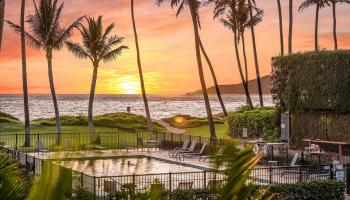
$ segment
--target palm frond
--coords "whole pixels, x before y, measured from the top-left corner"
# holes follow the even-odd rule
[[[24,33],[26,41],[27,44],[32,48],[36,50],[40,50],[41,49],[43,45],[41,44],[39,40],[38,40],[33,36],[29,33],[25,31]],[[6,21],[8,20],[5,21],[9,24],[10,28],[11,28],[16,32],[20,34],[22,29],[21,26],[17,25],[10,21]]]
[[[23,180],[21,179],[19,170],[17,162],[11,159],[10,156],[5,153],[0,152],[0,199],[13,200],[22,199],[26,199],[27,190],[26,192],[26,186]]]
[[[80,17],[76,20],[68,27],[66,29],[62,29],[60,32],[59,37],[53,41],[53,47],[56,49],[60,49],[63,45],[64,42],[70,37],[71,37],[73,30],[78,28],[81,24],[81,20],[85,17],[83,16],[81,17]]]
[[[102,60],[105,62],[110,62],[116,59],[123,51],[124,50],[129,48],[126,46],[121,46],[111,51],[106,53],[106,54],[102,56]]]
[[[69,51],[69,52],[74,53],[72,54],[76,56],[76,57],[84,59],[84,58],[88,58],[92,59],[84,49],[79,43],[75,43],[68,41],[64,43],[66,43],[66,46]]]

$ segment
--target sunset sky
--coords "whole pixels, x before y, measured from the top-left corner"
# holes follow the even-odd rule
[[[192,24],[187,7],[178,18],[175,17],[176,11],[171,9],[168,3],[158,8],[152,0],[135,0],[136,25],[137,23],[142,60],[147,92],[151,94],[181,94],[200,88],[194,46],[194,40]],[[82,15],[96,16],[103,15],[104,24],[115,22],[116,28],[113,33],[126,38],[124,44],[130,47],[116,61],[106,64],[102,63],[99,69],[96,93],[101,94],[139,93],[139,80],[136,61],[136,53],[133,35],[129,0],[66,0],[62,19],[65,25]],[[234,54],[232,34],[217,21],[212,19],[212,7],[204,7],[200,13],[202,28],[200,34],[207,52],[213,63],[220,84],[240,83]],[[60,94],[84,94],[89,92],[92,73],[91,63],[87,60],[77,59],[65,49],[54,52],[53,64],[56,92]],[[262,76],[271,73],[271,57],[279,54],[278,14],[276,0],[262,0],[257,2],[259,7],[265,11],[263,22],[256,27],[257,46]],[[2,51],[0,55],[0,94],[16,94],[22,92],[21,69],[20,38],[5,25],[4,41]],[[314,22],[315,8],[306,9],[303,13],[298,13],[297,9],[301,1],[296,0],[294,8],[294,51],[305,51],[313,49]],[[27,47],[27,53],[28,81],[30,94],[44,94],[49,93],[49,86],[47,74],[47,67],[44,52],[36,52]],[[350,48],[350,6],[338,4],[338,40],[340,48]],[[319,43],[321,48],[333,49],[331,8],[325,8],[320,11],[320,22]],[[8,0],[6,7],[5,18],[19,24],[20,6],[20,0]],[[249,75],[252,79],[255,74],[249,31],[247,31],[247,49],[249,65]],[[287,43],[288,7],[288,0],[282,0],[285,35],[285,43]],[[204,65],[206,74],[207,86],[211,86],[212,82],[207,65]],[[27,0],[26,16],[33,12],[32,2]],[[80,36],[76,33],[72,39],[80,42]]]

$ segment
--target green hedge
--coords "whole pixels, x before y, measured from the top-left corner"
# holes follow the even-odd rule
[[[10,123],[15,122],[19,122],[19,119],[9,114],[5,113],[4,113],[0,111],[0,123],[3,122],[8,122]]]
[[[272,95],[277,104],[282,111],[289,110],[321,110],[350,111],[350,51],[344,51],[327,51],[299,53],[286,56],[276,57],[272,59]]]
[[[275,108],[267,107],[262,108],[256,108],[252,110],[246,109],[247,108],[240,109],[235,112],[230,114],[226,119],[227,127],[227,131],[229,135],[237,137],[242,137],[242,128],[248,128],[249,137],[263,137],[269,140],[274,140],[279,138],[279,116],[278,112]]]
[[[332,181],[315,181],[305,182],[293,184],[278,184],[272,185],[264,195],[263,199],[269,199],[269,197],[273,196],[272,200],[288,199],[289,200],[343,200],[346,198],[344,197],[345,191],[345,186],[344,182]]]

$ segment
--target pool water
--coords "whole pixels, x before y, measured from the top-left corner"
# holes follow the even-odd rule
[[[166,173],[173,172],[171,173],[182,172],[193,172],[202,171],[201,169],[193,167],[185,166],[179,164],[171,163],[152,158],[145,157],[129,158],[120,158],[104,159],[76,160],[60,161],[60,164],[65,167],[75,170],[91,176],[118,176],[122,175],[143,174],[151,174]]]

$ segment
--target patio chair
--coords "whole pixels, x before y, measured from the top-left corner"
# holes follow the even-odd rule
[[[116,181],[108,180],[104,180],[104,192],[111,194],[113,194],[117,192],[117,183]]]
[[[145,148],[149,151],[150,148],[154,148],[156,151],[157,145],[157,143],[154,143],[150,141],[144,141],[143,138],[139,137],[138,139],[137,137],[137,149],[140,148],[141,148],[143,152],[144,147]]]
[[[182,190],[191,190],[193,186],[193,182],[179,182],[177,189]]]
[[[226,148],[226,146],[221,146],[217,153],[215,154],[210,155],[200,156],[199,160],[200,162],[203,158],[204,163],[206,159],[210,158],[214,158],[218,156],[223,156],[224,154],[224,152]]]
[[[206,187],[207,189],[213,191],[211,190],[217,191],[222,186],[223,180],[209,180],[207,185]]]
[[[207,145],[207,143],[204,143],[201,148],[200,151],[196,152],[183,152],[184,156],[188,156],[186,155],[191,156],[202,156],[204,153],[206,149]]]
[[[184,150],[180,150],[175,153],[174,156],[176,158],[180,160],[181,160],[181,156],[183,158],[185,153],[194,153],[195,148],[197,144],[197,143],[198,142],[195,141],[191,142],[191,143],[190,147]]]
[[[182,147],[175,147],[173,150],[169,151],[169,157],[173,157],[178,151],[182,150],[186,150],[188,148],[189,142],[187,139],[185,142],[184,140]]]
[[[43,153],[48,153],[49,151],[45,148],[44,144],[40,141],[37,141],[35,147],[35,152],[36,150],[39,154],[40,152]]]

